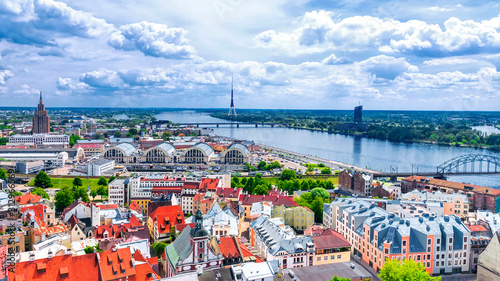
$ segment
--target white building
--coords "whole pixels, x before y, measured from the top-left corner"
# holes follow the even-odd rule
[[[238,236],[239,232],[238,217],[233,214],[229,207],[224,210],[221,209],[218,203],[215,203],[210,209],[207,214],[203,216],[203,227],[213,236],[228,236],[226,235]],[[187,223],[194,223],[194,215],[184,220]]]
[[[36,147],[42,146],[61,147],[69,147],[69,135],[53,134],[44,134],[22,135],[13,135],[9,137],[9,145],[14,144],[18,144],[33,145]]]
[[[13,151],[5,150],[0,150],[0,157],[6,160],[15,161],[27,162],[32,161],[43,161],[47,164],[51,164],[58,167],[63,167],[68,159],[68,153],[64,151],[54,151],[38,152],[34,152],[26,151],[26,153],[22,153],[18,150]]]
[[[471,214],[471,215],[476,221],[481,220],[487,222],[491,230],[492,234],[493,234],[497,233],[500,229],[500,213],[494,213],[489,210],[479,210]]]
[[[257,263],[253,262],[245,263],[238,265],[232,265],[231,270],[236,281],[273,281],[275,276],[278,272],[279,269],[276,261],[267,261],[269,262]]]
[[[109,202],[113,204],[117,204],[119,206],[124,206],[125,200],[126,200],[125,196],[125,192],[127,188],[129,181],[128,177],[127,179],[116,178],[116,179],[109,183],[108,186],[108,198]]]
[[[115,162],[114,160],[102,159],[98,159],[88,164],[88,176],[101,176],[106,173],[114,169],[115,167]]]

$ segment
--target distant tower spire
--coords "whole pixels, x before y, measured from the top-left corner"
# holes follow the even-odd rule
[[[235,109],[234,103],[233,90],[233,77],[232,75],[231,92],[231,100],[228,116],[234,116],[236,117],[237,115]]]
[[[42,101],[42,91],[40,91],[40,101]]]

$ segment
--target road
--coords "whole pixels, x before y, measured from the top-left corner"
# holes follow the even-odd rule
[[[474,281],[477,279],[477,275],[473,274],[456,274],[454,275],[442,275],[442,281]],[[492,279],[491,281],[493,281]]]

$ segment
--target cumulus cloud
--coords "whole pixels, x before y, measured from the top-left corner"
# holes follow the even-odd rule
[[[418,67],[411,64],[407,62],[405,58],[397,58],[384,55],[379,55],[368,59],[358,63],[362,68],[379,78],[389,79],[391,80],[395,78],[401,74],[407,72],[418,72]]]
[[[329,65],[342,64],[350,62],[345,58],[343,57],[337,58],[338,57],[334,54],[331,54],[331,55],[327,57],[321,61],[324,64]]]
[[[7,80],[13,77],[14,76],[12,72],[9,70],[2,70],[4,71],[0,71],[0,85],[5,85]]]
[[[443,23],[443,28],[436,24],[432,24],[419,20],[412,20],[404,22],[386,18],[383,19],[371,16],[355,16],[337,20],[333,12],[321,10],[305,13],[301,19],[298,27],[290,32],[278,32],[274,30],[269,30],[261,33],[254,37],[254,43],[256,47],[274,49],[286,52],[291,55],[322,52],[328,50],[340,50],[350,52],[361,51],[374,48],[386,53],[393,52],[408,52],[423,56],[438,56],[448,54],[458,54],[484,52],[492,52],[500,50],[500,16],[479,22],[469,20],[463,21],[455,17],[451,17]]]
[[[120,77],[117,72],[102,68],[96,71],[88,72],[83,74],[79,77],[80,82],[84,83],[91,87],[103,89],[117,89],[123,86],[123,81]]]
[[[185,37],[186,31],[181,28],[170,28],[163,24],[152,23],[143,21],[143,22],[124,25],[120,26],[119,30],[111,35],[108,39],[108,44],[116,49],[129,50],[138,50],[147,55],[157,57],[162,57],[172,59],[189,59],[194,57],[196,53],[194,47],[189,45],[189,40]]]

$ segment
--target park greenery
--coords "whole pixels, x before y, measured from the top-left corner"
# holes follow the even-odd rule
[[[307,207],[313,211],[315,215],[315,222],[321,223],[323,220],[323,203],[330,203],[329,198],[329,193],[325,189],[320,187],[316,187],[309,192],[302,193],[299,198],[296,198],[295,201],[298,205],[302,206]]]
[[[31,191],[32,194],[40,196],[45,199],[46,199],[50,200],[50,198],[46,191],[43,188],[37,187],[32,190]]]
[[[390,260],[386,259],[384,266],[380,271],[379,277],[381,278],[381,281],[399,281],[408,280],[431,281],[440,281],[442,277],[431,277],[427,271],[426,273],[423,263],[412,261],[414,260]]]

